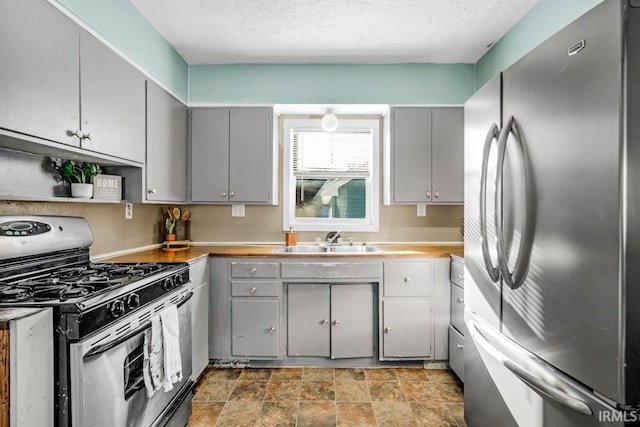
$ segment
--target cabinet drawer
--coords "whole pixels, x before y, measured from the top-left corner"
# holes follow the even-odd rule
[[[278,262],[231,262],[231,278],[278,278]]]
[[[461,335],[460,335],[456,329],[450,326],[449,329],[449,364],[452,370],[457,374],[460,379],[464,382],[464,344],[465,338]]]
[[[278,296],[279,284],[275,281],[231,281],[231,291],[233,297],[255,297],[274,296]]]
[[[464,288],[464,263],[453,257],[451,262],[450,277],[450,281],[455,284],[463,288]]]
[[[433,292],[433,265],[431,261],[425,261],[421,262],[384,262],[384,296],[431,296]]]
[[[466,331],[464,321],[464,290],[458,286],[454,285],[451,285],[451,325],[464,335],[466,335]]]

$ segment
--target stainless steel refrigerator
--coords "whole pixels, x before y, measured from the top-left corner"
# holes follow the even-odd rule
[[[640,424],[640,344],[640,7],[636,0],[606,0],[557,33],[485,85],[465,105],[465,321],[470,338],[465,344],[465,419],[470,426],[576,426]]]

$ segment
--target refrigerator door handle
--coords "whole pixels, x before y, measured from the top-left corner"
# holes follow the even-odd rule
[[[486,211],[486,203],[488,164],[492,143],[494,140],[498,141],[500,132],[497,125],[493,123],[487,133],[484,144],[482,163],[482,169],[480,179],[480,223],[482,242],[482,253],[486,270],[490,278],[494,282],[498,282],[500,275],[500,271],[498,267],[493,265],[489,249],[487,228]]]
[[[503,365],[522,381],[539,394],[549,398],[575,411],[587,416],[593,415],[593,412],[589,406],[584,402],[567,394],[561,390],[554,387],[546,383],[542,380],[532,375],[521,367],[509,360],[504,360]]]
[[[532,245],[533,223],[532,200],[532,185],[525,152],[525,147],[522,134],[515,119],[511,115],[500,133],[498,144],[498,165],[496,183],[495,216],[499,266],[504,282],[512,289],[518,289],[524,282],[529,266],[529,262]],[[509,269],[506,251],[506,243],[504,239],[503,222],[502,185],[507,144],[510,133],[514,136],[520,147],[523,157],[524,168],[523,173],[525,189],[523,212],[524,217],[518,251],[513,273]]]

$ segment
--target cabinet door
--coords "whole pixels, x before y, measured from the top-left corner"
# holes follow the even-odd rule
[[[420,299],[386,299],[383,303],[383,358],[431,358],[431,337],[433,324],[431,320],[431,300],[426,298]]]
[[[199,202],[227,202],[229,171],[229,108],[196,108],[191,110],[191,200]]]
[[[80,38],[80,61],[81,127],[83,134],[91,133],[91,138],[82,138],[81,148],[142,163],[145,161],[145,78],[135,68],[102,43],[86,32],[82,32]]]
[[[432,153],[431,157],[432,177],[432,202],[437,203],[463,203],[464,197],[463,191],[464,167],[463,163],[464,153],[464,112],[463,108],[452,107],[448,108],[432,108]]]
[[[373,357],[374,351],[374,325],[373,302],[373,284],[351,284],[347,285],[331,285],[331,355],[332,359],[344,358]]]
[[[278,358],[279,354],[279,300],[261,300],[233,299],[232,304],[232,356]]]
[[[242,108],[230,108],[229,153],[229,201],[233,203],[269,203],[272,197],[272,179],[273,173],[272,142],[273,130],[272,109],[258,107]]]
[[[287,307],[288,337],[288,356],[307,356],[330,357],[330,334],[331,330],[330,321],[330,285],[314,284],[297,284],[288,286],[288,303]]]
[[[79,147],[79,140],[69,133],[79,129],[79,30],[77,26],[47,2],[40,0],[3,1],[0,16],[0,97],[2,103],[0,110],[0,127],[27,134]],[[28,24],[37,22],[37,26]]]
[[[184,105],[153,82],[147,81],[147,107],[146,168],[147,200],[154,201],[184,202],[186,199],[187,111]]]
[[[208,283],[203,283],[193,288],[192,325],[192,379],[197,379],[207,366],[209,361],[208,356],[208,310],[209,288]]]
[[[431,109],[420,107],[403,107],[392,109],[392,133],[391,137],[392,167],[391,175],[392,185],[392,200],[397,203],[423,203],[431,200],[431,154],[432,148],[431,125]]]

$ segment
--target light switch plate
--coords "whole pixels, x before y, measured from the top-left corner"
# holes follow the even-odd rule
[[[418,204],[417,207],[417,216],[421,217],[425,217],[426,215],[426,204]]]
[[[125,203],[125,219],[133,219],[133,204],[131,203]]]
[[[245,215],[245,205],[241,204],[235,205],[236,204],[232,205],[232,217],[244,217]]]

